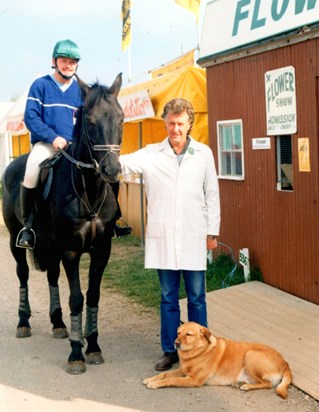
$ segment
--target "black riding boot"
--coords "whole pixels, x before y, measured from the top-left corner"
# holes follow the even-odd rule
[[[30,220],[30,216],[33,211],[34,206],[35,202],[36,189],[32,188],[32,189],[27,188],[21,185],[20,192],[20,199],[22,220],[25,227],[20,231],[19,236],[17,242],[17,246],[22,248],[33,249],[35,245],[35,235],[33,230],[31,227],[32,221],[32,217]]]

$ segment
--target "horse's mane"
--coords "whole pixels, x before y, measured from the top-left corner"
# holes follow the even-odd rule
[[[102,99],[106,100],[107,98],[110,94],[110,88],[104,85],[101,85],[98,81],[91,86],[90,90],[87,95],[85,104],[90,108],[91,108]]]

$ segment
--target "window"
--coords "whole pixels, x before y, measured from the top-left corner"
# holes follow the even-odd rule
[[[277,189],[285,191],[293,191],[293,176],[292,153],[292,140],[290,135],[284,135],[282,136],[276,136],[276,153],[277,175]]]
[[[218,151],[219,167],[219,177],[237,180],[244,180],[243,142],[242,125],[242,120],[233,120],[231,121],[221,121],[217,122]]]

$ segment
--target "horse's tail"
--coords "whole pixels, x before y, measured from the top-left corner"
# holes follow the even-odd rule
[[[290,368],[287,362],[284,370],[283,373],[282,379],[280,383],[276,388],[276,393],[281,397],[285,399],[287,398],[288,394],[288,388],[292,381],[292,373]]]

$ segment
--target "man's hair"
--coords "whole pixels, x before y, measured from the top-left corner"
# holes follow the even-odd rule
[[[175,98],[177,99],[173,99],[166,103],[163,110],[162,118],[165,119],[168,113],[170,112],[178,115],[184,113],[185,111],[188,115],[191,126],[189,130],[190,133],[190,131],[194,121],[194,110],[192,105],[188,100],[180,98]]]

